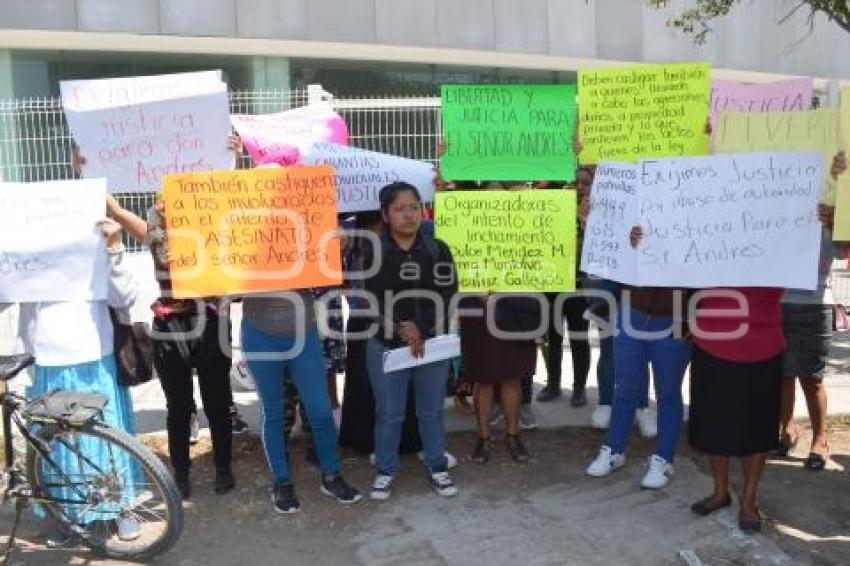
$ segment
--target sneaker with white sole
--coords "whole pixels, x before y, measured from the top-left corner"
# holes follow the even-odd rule
[[[370,499],[382,501],[388,499],[391,493],[395,478],[391,475],[378,473],[372,483],[370,490]]]
[[[458,463],[457,459],[454,455],[447,451],[445,451],[444,454],[446,461],[447,469],[452,469],[456,467]],[[417,455],[418,459],[422,462],[424,462],[424,452],[418,452]]]
[[[603,430],[608,429],[610,422],[612,409],[610,405],[598,405],[591,414],[591,424],[593,428]]]
[[[674,468],[669,462],[657,455],[653,455],[648,458],[648,469],[641,482],[641,486],[646,489],[660,489],[665,487],[669,482],[674,474]]]
[[[199,425],[197,413],[192,412],[190,418],[190,426],[189,445],[196,445],[199,441]]]
[[[138,539],[141,535],[141,527],[139,523],[135,518],[122,516],[116,519],[117,535],[121,541],[132,541]]]
[[[323,476],[321,481],[320,490],[323,494],[334,498],[340,503],[346,505],[357,503],[363,499],[362,495],[353,487],[347,483],[339,473]]]
[[[651,408],[646,408],[644,409],[637,409],[635,418],[641,435],[645,438],[654,438],[657,434],[657,414]]]
[[[625,464],[625,458],[623,454],[614,454],[609,446],[602,446],[598,455],[594,461],[589,464],[586,470],[586,474],[593,477],[603,477],[608,475],[613,471],[621,467]]]
[[[533,430],[538,428],[538,422],[537,417],[530,404],[525,404],[521,406],[519,420],[520,428],[524,430]]]
[[[429,482],[433,488],[439,495],[447,497],[457,496],[458,491],[447,470],[446,471],[427,473]]]

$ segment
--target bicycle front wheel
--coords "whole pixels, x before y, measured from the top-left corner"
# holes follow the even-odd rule
[[[146,560],[169,550],[181,535],[183,520],[182,502],[177,487],[162,462],[136,439],[124,432],[99,423],[90,423],[78,428],[61,428],[56,425],[42,425],[34,434],[42,440],[45,451],[29,449],[27,469],[34,492],[33,500],[37,502],[36,514],[44,515],[44,510],[69,532],[77,536],[94,551],[114,558]]]

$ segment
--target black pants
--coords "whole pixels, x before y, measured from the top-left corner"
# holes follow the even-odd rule
[[[220,324],[228,324],[227,336],[229,340],[229,318],[216,316],[207,311],[206,323],[200,336],[189,340],[174,335],[180,333],[188,333],[197,326],[198,314],[169,316],[167,320],[155,317],[153,326],[160,335],[167,334],[172,336],[154,341],[154,362],[167,403],[167,427],[170,459],[175,472],[187,473],[190,465],[189,451],[190,419],[194,405],[192,371],[197,369],[202,403],[210,426],[213,448],[214,462],[217,467],[229,466],[231,462],[232,436],[230,409],[232,396],[230,381],[231,358],[220,348],[218,335]]]
[[[567,297],[563,302],[563,315],[566,319],[570,334],[577,333],[584,334],[583,338],[570,337],[569,340],[573,366],[573,390],[579,390],[585,387],[590,367],[591,355],[590,345],[587,336],[590,323],[582,316],[588,306],[584,297]],[[550,388],[560,388],[561,380],[563,349],[563,318],[558,316],[555,310],[558,294],[546,294],[549,301],[551,317],[547,337],[546,361],[547,373],[547,383]]]

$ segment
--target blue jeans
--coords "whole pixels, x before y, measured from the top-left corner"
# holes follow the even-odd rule
[[[599,398],[599,405],[611,406],[613,402],[615,373],[614,352],[614,336],[600,339],[600,352],[597,367],[597,379]],[[615,311],[608,315],[614,317],[619,309],[619,300],[622,285],[617,282],[597,277],[587,276],[582,281],[582,285],[585,290],[603,291],[612,294],[615,304]],[[643,380],[647,385],[637,407],[643,409],[648,406],[648,373]],[[587,302],[591,310],[601,307],[605,301],[600,297],[588,297]]]
[[[340,462],[337,450],[336,428],[328,395],[322,345],[317,331],[313,328],[305,335],[303,349],[296,356],[286,360],[251,360],[251,354],[275,353],[288,352],[295,344],[295,337],[282,337],[266,334],[243,318],[241,329],[241,339],[242,349],[246,356],[248,367],[254,379],[261,404],[261,425],[262,439],[266,457],[275,482],[289,482],[291,477],[284,434],[284,370],[288,367],[312,426],[314,443],[321,470],[326,475],[340,473]]]
[[[623,318],[627,315],[631,316],[632,329],[648,332],[657,332],[671,329],[672,317],[649,316],[633,308],[627,313],[620,311],[617,317],[617,335],[614,339],[615,381],[614,402],[606,443],[614,453],[622,453],[625,448],[640,398],[647,389],[648,383],[647,367],[651,362],[658,406],[658,432],[653,453],[668,461],[672,461],[683,420],[682,385],[684,374],[691,357],[691,345],[688,341],[676,339],[670,334],[663,338],[643,339],[629,335],[624,331]]]
[[[446,470],[445,445],[445,432],[443,414],[449,366],[448,360],[428,364],[412,368],[385,373],[383,369],[383,355],[388,347],[373,337],[367,344],[367,367],[375,399],[376,422],[375,427],[375,467],[380,474],[395,475],[398,469],[398,454],[401,437],[401,428],[404,420],[409,386],[412,381],[419,431],[423,445],[425,466],[431,471],[442,471]]]

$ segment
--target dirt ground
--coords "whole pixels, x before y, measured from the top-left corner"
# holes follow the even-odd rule
[[[745,537],[734,529],[734,509],[718,519],[698,519],[686,511],[689,503],[707,494],[706,462],[682,443],[675,481],[663,492],[641,492],[637,487],[641,462],[649,453],[651,443],[634,435],[628,468],[600,481],[585,478],[582,468],[600,446],[601,432],[576,428],[532,431],[526,437],[535,457],[527,466],[515,465],[500,445],[487,466],[471,465],[464,456],[454,475],[462,494],[453,501],[429,493],[416,457],[404,457],[399,482],[389,502],[367,502],[345,509],[318,493],[318,470],[305,462],[304,445],[293,441],[293,463],[302,512],[292,517],[273,514],[269,498],[270,485],[259,440],[254,434],[235,439],[236,490],[225,496],[213,496],[209,443],[204,440],[194,448],[193,497],[185,506],[185,529],[177,546],[157,563],[182,566],[260,564],[571,564],[850,564],[850,418],[833,419],[831,442],[834,463],[822,473],[804,471],[800,458],[771,459],[764,478],[760,503],[768,524],[762,536]],[[27,521],[12,564],[117,564],[92,557],[84,549],[49,551],[37,542],[31,521]],[[345,454],[344,473],[352,483],[365,490],[372,475],[366,458]],[[473,433],[452,433],[448,448],[457,455],[467,455],[474,441]],[[150,436],[146,441],[164,458],[164,438]],[[7,506],[0,514],[0,521],[7,526],[12,517]]]

